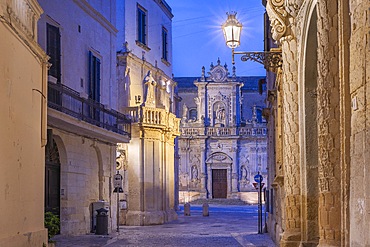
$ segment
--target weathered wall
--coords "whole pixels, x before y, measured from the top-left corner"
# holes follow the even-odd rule
[[[0,1],[0,31],[1,35],[0,44],[0,117],[1,121],[0,134],[0,195],[1,199],[0,210],[0,246],[18,247],[27,246],[41,246],[47,243],[47,231],[44,227],[44,169],[45,136],[46,102],[43,97],[46,90],[47,57],[34,40],[36,29],[32,29],[31,23],[37,21],[41,12],[39,4],[29,1],[17,1],[18,5],[13,1]],[[31,6],[34,10],[26,12]]]
[[[350,154],[351,158],[350,165],[350,201],[349,205],[350,211],[349,215],[350,221],[349,223],[350,227],[349,231],[350,235],[350,246],[370,246],[370,236],[369,232],[370,226],[370,167],[369,163],[370,157],[370,131],[370,70],[369,72],[370,64],[370,13],[369,11],[370,5],[369,1],[350,1],[350,13],[351,23],[350,30],[351,34],[350,41],[350,64],[349,69],[350,73],[349,77],[350,81],[350,92],[352,103],[351,134],[351,149]]]

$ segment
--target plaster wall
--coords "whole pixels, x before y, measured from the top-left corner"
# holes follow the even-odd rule
[[[172,75],[172,28],[172,19],[173,15],[157,1],[149,0],[142,0],[138,1],[117,1],[117,26],[120,30],[117,37],[117,49],[121,50],[123,43],[128,42],[128,48],[136,57],[140,58],[144,57],[146,61],[154,66],[155,65],[167,75],[170,76]],[[137,8],[138,4],[147,11],[147,48],[144,48],[137,43]],[[168,31],[168,63],[162,62],[162,26]]]
[[[0,133],[1,137],[0,144],[0,184],[1,190],[0,219],[0,246],[20,247],[25,246],[40,246],[47,243],[47,231],[44,227],[44,198],[43,194],[44,188],[44,150],[45,140],[42,135],[46,128],[42,119],[46,117],[45,102],[42,93],[45,89],[47,67],[46,66],[47,59],[45,54],[39,47],[35,41],[16,28],[17,22],[9,23],[7,15],[15,10],[10,7],[7,13],[7,4],[12,4],[8,1],[0,1],[0,31],[1,35],[0,44],[0,83],[1,87],[0,94],[0,114],[1,124]],[[33,5],[37,9],[39,5]]]
[[[108,228],[109,232],[116,227],[116,198],[113,193],[112,182],[112,177],[115,173],[116,155],[116,142],[128,142],[127,137],[94,125],[56,110],[49,108],[48,115],[48,127],[52,132],[52,136],[58,147],[61,166],[60,183],[60,206],[61,234],[70,235],[76,235],[89,233],[93,230],[92,221],[92,203],[103,200],[108,203],[109,211],[109,219]],[[106,2],[95,0],[88,1],[70,0],[60,2],[39,0],[45,12],[38,23],[39,31],[39,36],[38,40],[42,48],[46,49],[46,25],[50,24],[59,28],[61,41],[61,79],[60,83],[80,93],[81,98],[88,98],[89,68],[89,51],[100,60],[100,95],[98,101],[108,109],[118,110],[118,85],[116,81],[116,53],[115,42],[117,30],[115,26],[115,1]]]
[[[54,1],[40,0],[40,4],[45,12],[38,23],[38,41],[41,47],[46,51],[46,23],[50,24],[59,28],[61,40],[61,83],[81,93],[81,95],[88,95],[89,68],[89,50],[95,56],[100,59],[101,64],[100,79],[100,103],[107,106],[112,109],[118,109],[118,87],[116,81],[116,53],[115,44],[117,30],[115,27],[114,18],[109,15],[115,14],[115,2],[113,1],[98,4],[99,1],[88,1],[93,3],[93,6],[87,2],[78,0],[68,0],[58,3]]]

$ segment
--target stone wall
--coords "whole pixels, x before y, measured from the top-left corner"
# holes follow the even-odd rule
[[[367,136],[367,87],[369,78],[366,72],[368,65],[369,43],[368,39],[369,27],[368,16],[369,2],[347,1],[276,1],[272,0],[266,5],[272,27],[272,36],[282,48],[284,66],[282,67],[283,81],[276,81],[279,99],[282,105],[282,126],[277,122],[276,130],[282,129],[283,139],[282,146],[276,144],[276,163],[278,163],[278,154],[282,151],[284,174],[284,183],[276,183],[274,205],[276,209],[285,208],[286,216],[271,215],[270,228],[275,239],[283,246],[367,246],[369,242],[368,232],[369,192],[367,188],[369,173],[366,163],[369,152],[365,147],[369,144]],[[281,202],[282,197],[276,198],[279,189],[278,185],[282,185],[285,192],[285,202]],[[284,230],[280,241],[277,228]],[[279,172],[275,169],[270,176],[278,176]],[[275,115],[274,121],[279,120],[279,115]]]
[[[93,210],[92,203],[100,201],[105,201],[109,206],[109,232],[116,227],[116,198],[112,186],[112,178],[115,173],[115,152],[116,148],[115,144],[110,144],[54,128],[51,128],[53,132],[53,139],[55,140],[59,153],[61,172],[60,176],[61,180],[60,189],[61,189],[60,204],[61,234],[72,235],[86,234],[92,231]]]
[[[370,156],[370,134],[370,74],[369,70],[370,64],[370,26],[369,19],[370,14],[369,9],[370,5],[369,1],[355,1],[351,0],[349,9],[350,11],[350,38],[349,77],[350,83],[349,88],[352,105],[350,148],[350,180],[350,184],[348,184],[350,188],[349,207],[349,221],[350,229],[345,229],[349,232],[350,246],[366,246],[370,245],[370,236],[369,232],[370,226],[370,192],[369,188],[370,180],[370,168],[369,164]]]

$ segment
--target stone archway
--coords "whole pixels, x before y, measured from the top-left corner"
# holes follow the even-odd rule
[[[301,222],[302,242],[307,246],[317,246],[319,239],[318,213],[319,199],[318,176],[318,133],[317,110],[318,106],[317,101],[317,82],[318,78],[317,67],[317,50],[318,46],[317,39],[317,18],[316,3],[312,3],[309,16],[307,22],[305,37],[305,44],[303,48],[304,61],[303,70],[303,84],[301,93],[302,97],[301,112],[302,110],[301,120],[302,124],[300,133],[302,133],[301,158],[301,172],[302,182],[301,187],[302,199],[301,203],[302,217]]]

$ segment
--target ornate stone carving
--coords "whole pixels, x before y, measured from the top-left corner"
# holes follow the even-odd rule
[[[229,73],[226,65],[224,66],[220,65],[220,60],[218,59],[217,63],[219,63],[215,66],[211,66],[211,69],[209,73],[210,77],[210,79],[214,81],[215,82],[222,82],[226,81]]]
[[[286,10],[291,16],[296,17],[302,5],[303,1],[304,0],[285,0],[285,8]]]
[[[286,35],[287,28],[286,21],[287,14],[288,14],[284,7],[284,0],[269,0],[267,3],[266,8],[270,21],[270,22],[272,37],[275,41],[280,42],[280,39]]]

